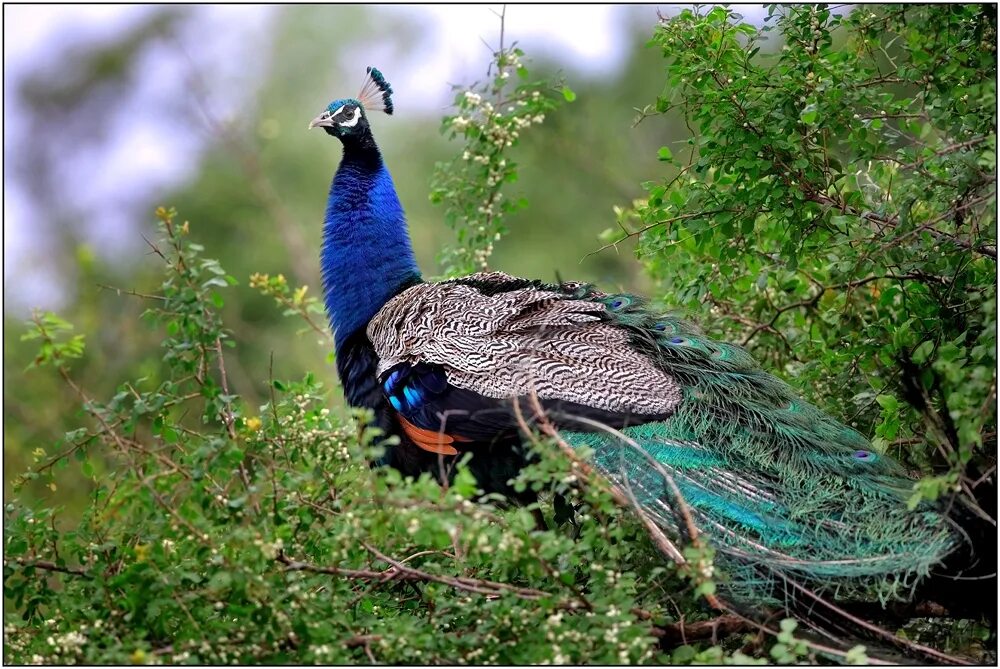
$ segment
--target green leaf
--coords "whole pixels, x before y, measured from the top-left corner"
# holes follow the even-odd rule
[[[881,394],[876,397],[876,402],[881,406],[888,411],[894,411],[898,409],[898,400],[894,395]]]
[[[933,341],[928,340],[923,342],[914,349],[912,356],[913,361],[918,364],[925,362],[931,354],[934,348],[935,344]]]

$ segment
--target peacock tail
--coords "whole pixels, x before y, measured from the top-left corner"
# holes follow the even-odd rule
[[[497,402],[534,394],[562,429],[561,437],[574,448],[587,453],[598,470],[640,506],[669,535],[681,539],[685,531],[679,512],[683,504],[717,552],[717,564],[728,578],[727,591],[733,598],[761,600],[787,579],[842,596],[860,596],[875,590],[882,599],[906,597],[908,587],[958,545],[958,535],[947,517],[927,506],[911,512],[905,505],[913,484],[894,460],[876,453],[865,438],[799,398],[788,384],[762,370],[743,348],[711,340],[686,321],[649,311],[642,299],[628,295],[606,295],[585,284],[552,285],[525,281],[496,272],[409,288],[388,303],[370,322],[367,332],[379,358],[378,375],[387,378],[390,402],[399,413],[429,432],[478,438],[477,412],[497,412],[491,403],[438,402],[453,387]],[[410,370],[417,366],[439,366],[444,371],[436,389]],[[446,404],[450,425],[439,417]],[[414,380],[399,385],[404,373]]]
[[[604,293],[584,283],[549,284],[491,272],[438,283],[424,282],[415,263],[402,207],[370,129],[366,110],[392,111],[391,86],[371,67],[359,98],[335,100],[310,124],[341,140],[345,150],[327,201],[321,262],[326,310],[335,333],[337,369],[349,404],[371,409],[377,426],[399,439],[379,462],[413,476],[427,471],[436,476],[465,454],[481,488],[526,503],[532,493],[514,491],[511,480],[528,459],[522,414],[539,409],[569,445],[583,455],[667,535],[683,541],[689,531],[685,513],[715,550],[722,585],[733,599],[776,602],[787,582],[842,596],[906,597],[907,587],[956,548],[963,536],[947,516],[928,503],[910,511],[905,502],[913,485],[896,462],[874,451],[866,438],[799,398],[789,385],[761,369],[743,348],[709,339],[688,321],[654,312],[639,296]]]

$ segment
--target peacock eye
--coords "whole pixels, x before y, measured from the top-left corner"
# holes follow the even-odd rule
[[[675,344],[679,344],[684,342],[684,339],[680,337],[674,337],[669,340],[669,342]]]
[[[345,107],[340,111],[338,112],[337,116],[347,118],[343,121],[338,121],[338,124],[343,127],[352,127],[357,125],[361,115],[361,111],[359,107]]]
[[[615,299],[617,300],[612,301],[611,305],[612,309],[619,309],[624,304],[623,300],[619,299]]]
[[[658,322],[653,325],[653,329],[654,329],[658,331],[662,331],[666,329],[666,324],[663,322]]]
[[[866,460],[870,459],[873,455],[869,452],[864,450],[858,450],[853,453],[853,457],[858,460]]]

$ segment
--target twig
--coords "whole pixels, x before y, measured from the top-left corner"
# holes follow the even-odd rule
[[[523,599],[534,600],[554,597],[551,593],[531,588],[520,587],[498,582],[462,577],[451,577],[432,574],[408,566],[387,556],[367,544],[361,544],[376,557],[390,565],[389,569],[381,571],[366,569],[354,569],[335,567],[325,567],[291,559],[281,552],[275,559],[286,566],[286,571],[304,571],[334,575],[360,580],[392,581],[435,582],[461,590],[478,594],[496,596],[507,593],[512,594]],[[572,609],[578,608],[574,602],[560,607]]]
[[[898,636],[876,625],[870,623],[853,615],[801,585],[790,579],[785,579],[786,583],[830,610],[862,628],[899,646],[913,650],[938,660],[956,664],[971,664],[971,663],[956,657],[948,655],[934,649]]]
[[[719,210],[698,212],[680,215],[675,217],[652,223],[638,230],[629,233],[623,238],[605,245],[592,252],[585,255],[584,259],[592,255],[595,255],[609,248],[617,247],[617,245],[629,238],[637,237],[648,231],[657,227],[689,219],[710,216],[721,213],[740,213],[736,210],[728,209],[721,209]]]
[[[101,283],[96,284],[100,289],[115,291],[119,296],[123,294],[129,295],[146,299],[165,301],[167,300],[164,296],[151,294],[141,293],[132,289],[124,289]]]
[[[81,577],[90,580],[94,577],[88,572],[81,569],[57,565],[56,563],[45,560],[29,561],[19,557],[15,561],[23,567],[31,567],[48,571],[58,572]]]
[[[726,635],[747,630],[749,626],[744,618],[731,614],[724,614],[710,620],[687,623],[681,621],[672,624],[654,627],[662,641],[686,644],[694,640],[710,639],[713,644],[717,643],[719,634]]]
[[[359,646],[363,648],[367,657],[372,664],[378,663],[371,650],[370,643],[382,641],[382,635],[368,634],[364,635],[357,635],[346,640],[343,645],[347,648],[355,648]]]

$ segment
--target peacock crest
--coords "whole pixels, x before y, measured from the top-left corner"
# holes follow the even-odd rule
[[[391,97],[393,92],[391,87],[379,70],[370,66],[367,69],[367,76],[360,92],[357,97],[362,106],[369,111],[382,111],[388,115],[392,115],[394,109]]]

